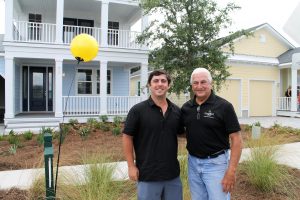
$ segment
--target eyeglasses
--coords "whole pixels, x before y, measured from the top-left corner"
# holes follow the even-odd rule
[[[201,119],[200,118],[200,104],[197,108],[197,120]]]

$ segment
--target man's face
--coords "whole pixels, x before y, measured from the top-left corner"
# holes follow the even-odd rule
[[[151,96],[162,97],[160,96],[165,96],[170,87],[167,80],[166,75],[162,74],[158,76],[153,76],[150,82],[149,87],[149,88],[151,92]]]
[[[197,98],[203,99],[208,98],[211,92],[212,86],[211,82],[208,79],[208,77],[206,73],[204,72],[199,72],[201,73],[194,74],[192,77],[192,89]]]

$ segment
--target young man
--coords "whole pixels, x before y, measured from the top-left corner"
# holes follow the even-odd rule
[[[139,200],[182,200],[182,184],[179,176],[180,172],[179,163],[177,159],[177,150],[178,146],[177,139],[177,134],[183,133],[183,128],[181,125],[181,116],[180,109],[166,98],[167,91],[169,90],[171,80],[168,74],[162,70],[156,70],[149,74],[148,84],[151,94],[149,99],[134,106],[128,113],[123,133],[123,147],[128,166],[128,173],[131,180],[138,182],[137,187]],[[134,163],[134,152],[136,161]]]
[[[232,105],[224,99],[214,94],[212,90],[212,78],[210,72],[204,68],[196,68],[191,75],[191,81],[192,89],[195,95],[193,99],[187,102],[183,105],[181,110],[187,136],[187,149],[189,153],[188,166],[188,176],[192,200],[226,200],[230,199],[229,193],[233,188],[236,180],[236,170],[240,157],[242,149],[242,141],[240,133],[240,126]],[[228,163],[228,149],[231,149],[230,160]]]

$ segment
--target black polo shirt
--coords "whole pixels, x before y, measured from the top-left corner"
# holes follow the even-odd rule
[[[139,181],[158,181],[169,180],[178,177],[180,172],[179,163],[177,159],[177,149],[178,145],[177,140],[177,134],[183,133],[183,126],[181,125],[181,116],[180,109],[174,104],[167,100],[168,106],[164,116],[160,107],[157,106],[150,97],[149,99],[137,104],[131,108],[127,116],[123,133],[134,137],[133,138],[134,148],[136,156],[136,165],[139,170]]]
[[[187,138],[187,149],[191,155],[198,156],[207,156],[217,152],[221,150],[230,149],[229,138],[229,134],[240,131],[240,126],[235,112],[233,107],[231,103],[220,97],[216,95],[212,92],[208,99],[202,104],[198,105],[195,98],[185,103],[181,108],[183,121],[186,128]]]

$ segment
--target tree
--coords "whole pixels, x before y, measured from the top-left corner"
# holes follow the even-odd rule
[[[235,10],[240,8],[233,3],[229,3],[221,9],[214,0],[142,0],[141,5],[145,13],[150,15],[156,13],[160,13],[164,18],[163,23],[158,20],[152,21],[150,25],[146,28],[138,38],[138,42],[157,46],[149,52],[149,64],[156,68],[164,68],[173,78],[173,85],[170,91],[176,93],[185,92],[189,88],[190,82],[190,76],[193,70],[198,67],[204,67],[211,72],[214,82],[214,88],[218,90],[222,84],[230,74],[225,63],[228,56],[220,50],[223,45],[228,44],[230,48],[230,52],[234,53],[232,40],[246,33],[246,31],[241,30],[223,38],[218,38],[220,31],[224,28],[228,28],[231,23],[229,14]]]

